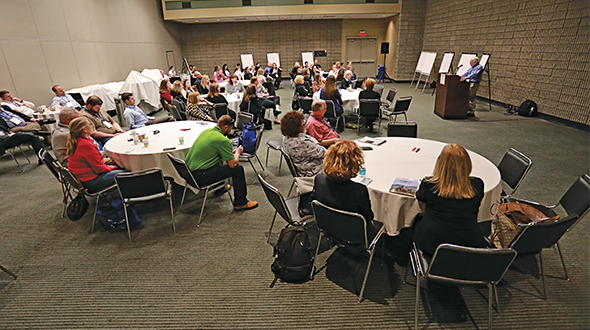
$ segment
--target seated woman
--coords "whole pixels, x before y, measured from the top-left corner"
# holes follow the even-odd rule
[[[325,87],[320,90],[320,99],[333,101],[336,117],[340,116],[343,112],[342,106],[343,102],[339,91],[336,86],[336,81],[334,76],[330,75],[326,79],[325,83]],[[340,131],[344,130],[344,121],[339,121],[341,124],[336,128]]]
[[[304,78],[304,84],[306,88],[306,89],[311,90],[312,78],[310,74],[310,70],[306,68],[302,70],[302,75]]]
[[[310,97],[314,94],[305,86],[304,76],[300,75],[297,75],[294,80],[295,86],[295,92],[298,97]]]
[[[439,244],[448,243],[471,247],[487,247],[489,244],[481,231],[477,221],[479,208],[484,192],[484,182],[479,178],[470,176],[472,165],[468,152],[459,144],[449,144],[444,147],[435,164],[433,176],[423,178],[415,197],[426,205],[422,219],[415,224],[414,240],[419,248],[427,254],[433,255]]]
[[[216,119],[213,104],[204,99],[198,94],[198,93],[194,92],[189,94],[188,99],[188,104],[186,108],[186,114],[187,120],[205,121],[209,121],[216,122]]]
[[[230,76],[230,73],[228,64],[223,64],[222,68],[222,72],[226,79]]]
[[[341,82],[344,78],[345,70],[344,68],[340,68],[338,71],[338,72],[336,76],[336,80],[337,82]]]
[[[380,100],[381,96],[378,92],[374,91],[373,89],[375,85],[375,80],[371,78],[367,78],[364,83],[365,89],[359,93],[359,101],[362,99],[375,99]],[[377,118],[375,117],[371,118],[366,116],[365,120],[365,124],[369,131],[373,133],[373,123]]]
[[[342,89],[354,88],[354,84],[352,80],[352,72],[350,71],[346,71],[344,74],[344,78],[341,82],[340,87]]]
[[[243,75],[243,79],[246,80],[250,80],[253,76],[252,72],[250,67],[248,67],[250,66],[246,67],[244,72]]]
[[[264,108],[271,108],[275,105],[272,101],[266,100],[261,99],[256,92],[256,85],[250,84],[246,89],[243,96],[243,100],[240,105],[240,111],[252,113],[254,116],[254,122],[258,124],[262,124],[264,118],[265,112]]]
[[[263,104],[264,108],[271,108],[275,110],[273,110],[274,118],[274,124],[281,124],[277,116],[281,113],[280,106],[280,97],[273,91],[272,95],[265,85],[267,81],[263,74],[257,77],[257,92],[259,97],[263,98],[265,103]],[[268,88],[273,90],[274,86],[269,82],[270,86]]]
[[[304,177],[312,177],[321,172],[322,170],[324,156],[326,149],[322,146],[312,137],[304,133],[305,129],[305,122],[303,114],[297,111],[291,111],[286,113],[281,122],[281,132],[284,137],[282,146],[285,153],[290,156],[299,174]]]
[[[226,86],[226,92],[229,93],[243,93],[245,90],[244,86],[240,83],[238,82],[238,78],[236,74],[232,74]]]
[[[367,228],[368,240],[370,241],[374,238],[378,231],[373,224],[373,219],[374,215],[372,209],[368,191],[365,185],[349,180],[356,177],[364,161],[364,156],[360,149],[354,142],[345,140],[340,140],[328,148],[324,158],[323,168],[324,172],[316,175],[314,189],[314,198],[326,205],[340,210],[352,212],[363,215],[367,223]]]
[[[224,103],[224,104],[228,104],[228,102],[224,96],[220,94],[220,88],[218,84],[213,82],[210,86],[209,92],[206,98],[207,100],[213,104]]]
[[[182,97],[186,100],[188,96],[189,93],[194,91],[191,85],[190,84],[190,79],[185,79],[187,78],[183,79],[181,83],[182,87]]]
[[[227,77],[223,72],[223,71],[220,67],[216,67],[218,68],[213,77],[213,82],[217,83],[221,83],[225,81],[227,81]]]
[[[170,90],[171,94],[173,97],[174,99],[175,95],[172,95],[174,93],[179,96],[175,96],[178,97],[185,103],[186,103],[186,99],[183,95],[183,90],[182,83],[178,80],[173,83],[171,88]]]
[[[312,89],[313,93],[314,93],[324,88],[324,83],[322,78],[320,74],[318,73],[317,72],[314,76],[314,78],[312,84]]]
[[[159,88],[160,98],[164,99],[169,102],[172,100],[172,97],[170,93],[170,89],[171,85],[167,79],[165,79],[161,81]]]
[[[197,90],[199,93],[200,94],[208,94],[210,81],[208,76],[207,75],[203,75],[201,81],[202,82],[198,85],[197,86]]]
[[[85,117],[80,117],[72,120],[69,125],[69,133],[67,143],[68,167],[74,176],[79,179],[83,186],[90,192],[96,192],[108,187],[115,183],[114,179],[115,175],[126,171],[114,165],[105,165],[102,154],[99,152],[90,136],[94,131],[94,127]]]

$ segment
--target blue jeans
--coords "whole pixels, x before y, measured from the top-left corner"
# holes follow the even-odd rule
[[[97,192],[114,184],[115,182],[114,178],[116,174],[126,172],[126,170],[120,169],[116,169],[118,170],[113,170],[105,173],[99,174],[96,178],[83,182],[82,183],[85,188],[91,193]]]

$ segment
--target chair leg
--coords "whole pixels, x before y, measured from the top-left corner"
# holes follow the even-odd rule
[[[128,219],[127,204],[124,203],[123,205],[124,207],[124,211],[126,224],[128,235],[129,241],[132,242],[130,231],[130,227]]]
[[[493,284],[493,289],[496,302],[496,305],[498,313],[502,312],[501,311],[498,297],[497,288],[496,284]]]
[[[201,209],[199,220],[197,224],[197,227],[199,227],[201,223],[202,219],[202,217],[205,205],[206,202],[209,189],[209,187],[205,189],[205,194],[203,202]]]
[[[99,203],[100,195],[100,193],[97,197],[96,202],[95,209],[93,217],[92,226],[90,232],[91,234],[94,230],[95,224],[97,212]]]
[[[316,249],[314,257],[311,271],[310,275],[310,279],[312,279],[314,278],[314,274],[315,266],[317,258],[319,251],[321,240],[323,233],[320,231],[319,237],[317,243]]]
[[[258,175],[258,174],[257,170],[256,170],[254,165],[252,161],[251,162],[251,158],[248,158],[248,161],[253,169],[256,175]]]
[[[281,151],[280,158],[279,168],[278,175],[280,176],[281,169],[282,165],[283,155]],[[269,166],[267,165],[266,165],[267,167]]]
[[[565,275],[565,278],[568,282],[569,280],[569,278],[567,270],[562,253],[560,247],[559,242],[557,242],[556,245],[559,255],[561,260]]]
[[[170,203],[171,217],[173,229],[174,234],[176,234],[175,223],[175,217],[173,208],[172,193],[171,191],[169,199]]]
[[[418,329],[418,313],[420,297],[420,276],[419,273],[416,277],[416,290],[415,309],[415,329]]]
[[[293,181],[290,188],[287,196],[288,199],[291,195],[290,196],[293,187],[294,187],[296,180],[295,182],[295,178],[293,178]]]
[[[270,147],[267,146],[266,159],[265,164],[268,168],[268,162]]]
[[[405,120],[406,121],[407,121],[407,117],[406,112],[402,113],[404,114]]]
[[[372,261],[374,254],[374,248],[375,250],[374,246],[373,249],[371,251],[367,267],[364,278],[359,297],[358,303],[360,303],[362,300],[363,295],[366,284],[370,270],[371,264],[372,266]]]
[[[547,296],[545,279],[543,263],[542,258],[542,249],[539,253],[539,257],[541,274],[543,287],[544,296],[544,300],[547,300]]]
[[[258,156],[256,154],[254,155],[256,159],[261,167],[263,172],[265,171],[265,168],[261,162]]]
[[[4,267],[0,265],[0,270],[1,270],[13,277],[16,281],[17,277],[14,273],[13,273]]]
[[[13,151],[10,151],[9,153],[12,158],[16,163],[17,165],[23,173],[25,172],[23,168],[15,157]]]
[[[275,222],[278,211],[275,211],[275,213],[273,217],[273,220],[272,220],[270,228],[268,233],[267,244],[270,244],[270,236],[272,232],[273,227]]]
[[[488,329],[491,330],[492,328],[492,298],[493,292],[491,291],[494,291],[491,283],[489,283],[487,284],[488,288]]]
[[[184,189],[181,201],[181,206],[180,204],[179,212],[181,212],[183,205],[185,197],[185,196],[187,189],[187,184],[185,183]]]
[[[28,163],[31,163],[30,159],[28,157],[24,152],[24,150],[20,147],[22,146],[18,146],[19,149],[25,158],[27,159]]]

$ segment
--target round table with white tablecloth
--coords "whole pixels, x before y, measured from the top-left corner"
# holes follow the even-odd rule
[[[108,141],[105,145],[104,149],[108,155],[120,165],[121,167],[131,171],[137,171],[157,167],[162,169],[164,176],[168,176],[173,178],[175,182],[183,185],[185,181],[178,174],[171,162],[167,156],[168,152],[177,157],[183,159],[187,155],[190,148],[201,133],[206,129],[214,127],[216,124],[212,122],[190,121],[179,121],[156,124],[135,129],[138,134],[145,133],[149,140],[149,146],[144,148],[143,144],[134,144],[130,131],[118,135]],[[179,136],[184,136],[185,141],[183,145],[179,143]],[[163,150],[168,148],[176,148],[173,150]],[[154,131],[160,132],[154,135]]]
[[[224,96],[228,102],[228,108],[232,110],[237,113],[239,111],[239,107],[242,101],[243,93],[223,93]]]
[[[413,180],[421,179],[432,174],[437,158],[442,150],[446,143],[429,140],[413,138],[389,137],[391,138],[380,138],[387,142],[379,146],[371,145],[373,149],[364,151],[365,159],[366,176],[373,181],[368,184],[368,189],[373,210],[376,220],[384,223],[386,232],[390,235],[397,235],[402,228],[411,226],[416,215],[422,211],[420,205],[414,197],[388,192],[395,178],[405,178]],[[491,206],[499,200],[502,188],[500,174],[496,166],[487,159],[473,152],[468,150],[473,166],[471,176],[478,177],[484,181],[484,196],[479,209],[478,222],[492,220]],[[368,145],[357,142],[360,146]]]
[[[244,88],[247,88],[250,83],[250,80],[238,80],[237,82],[241,84]],[[220,88],[225,88],[228,83],[227,81],[223,81],[225,82],[217,83],[218,84]]]
[[[59,114],[61,110],[57,107],[55,111],[53,111],[50,109],[42,110],[43,112],[44,113],[36,112],[33,113],[33,117],[37,119],[47,120],[51,119],[55,120],[55,123],[49,124],[45,124],[44,126],[49,130],[47,131],[52,132],[56,129],[59,122]]]
[[[343,108],[346,108],[355,109],[359,107],[359,102],[358,98],[361,90],[363,89],[355,89],[351,90],[345,89],[339,89],[343,103]],[[319,100],[320,98],[320,91],[317,91],[313,96],[314,99]]]

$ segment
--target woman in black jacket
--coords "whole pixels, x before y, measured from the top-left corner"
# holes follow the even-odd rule
[[[245,112],[249,112],[254,115],[254,119],[257,124],[262,124],[265,113],[263,106],[263,99],[259,98],[256,92],[256,87],[254,84],[250,84],[246,89],[244,94],[242,103],[240,105],[240,111]]]

